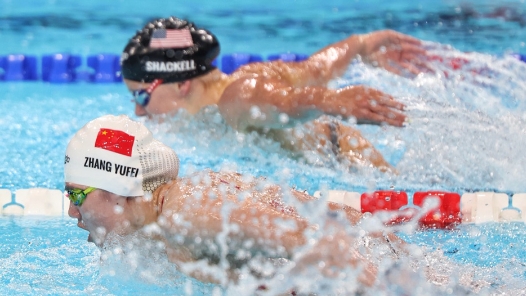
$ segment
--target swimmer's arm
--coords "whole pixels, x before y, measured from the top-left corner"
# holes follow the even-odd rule
[[[247,199],[239,202],[237,198],[227,201],[228,205],[224,205],[222,198],[209,198],[207,193],[202,196],[194,195],[183,198],[173,198],[180,195],[173,195],[164,202],[161,227],[167,231],[165,238],[169,259],[173,262],[181,265],[182,271],[202,281],[217,283],[221,281],[213,274],[207,273],[207,269],[200,265],[190,271],[184,263],[196,261],[191,250],[185,246],[170,239],[171,236],[183,233],[189,238],[218,238],[222,235],[227,234],[227,239],[224,243],[235,241],[241,246],[249,244],[249,248],[272,248],[281,245],[273,257],[286,257],[293,258],[297,264],[293,272],[302,272],[303,268],[316,268],[328,276],[336,276],[331,268],[340,268],[345,269],[349,265],[366,267],[359,277],[359,281],[369,286],[374,281],[376,274],[376,268],[366,259],[357,252],[349,252],[349,247],[354,239],[346,234],[324,236],[317,245],[310,249],[307,253],[295,254],[294,249],[307,243],[303,233],[308,228],[318,228],[307,224],[305,220],[295,216],[271,209],[267,205]],[[237,277],[237,270],[230,268],[227,272],[228,279],[236,281]],[[228,214],[229,228],[228,232],[223,232],[223,214]],[[296,197],[304,202],[313,198],[300,193]],[[321,266],[318,262],[327,262],[326,266]],[[333,223],[328,222],[327,227]],[[285,250],[285,256],[281,252]]]
[[[316,77],[322,78],[327,82],[331,79],[343,75],[352,60],[360,56],[364,62],[381,67],[396,74],[404,74],[405,71],[415,75],[427,69],[422,58],[426,53],[420,40],[404,34],[390,30],[383,30],[361,35],[353,35],[341,41],[331,44],[312,55],[306,62],[308,71]]]
[[[249,77],[239,79],[230,84],[223,93],[218,105],[220,111],[225,119],[230,125],[239,130],[244,130],[248,128],[261,128],[278,129],[287,128],[313,119],[323,114],[341,116],[345,119],[353,116],[359,121],[363,121],[375,123],[386,123],[396,126],[402,126],[406,117],[400,112],[405,107],[390,96],[380,91],[363,86],[357,85],[335,90],[316,86],[297,87],[291,86],[275,78]]]
[[[271,62],[275,68],[282,69],[280,74],[297,86],[325,86],[330,80],[343,75],[348,68],[352,61],[360,57],[363,62],[380,67],[399,75],[409,73],[414,75],[430,70],[426,63],[426,52],[420,40],[404,34],[390,30],[382,30],[360,35],[353,35],[345,39],[327,46],[312,55],[306,60],[299,62],[284,63],[277,61]]]

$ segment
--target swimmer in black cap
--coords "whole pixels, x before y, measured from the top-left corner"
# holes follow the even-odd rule
[[[149,23],[132,38],[124,49],[121,60],[122,72],[125,83],[134,96],[136,104],[135,112],[138,116],[173,113],[182,108],[194,115],[205,106],[217,104],[222,115],[230,125],[241,131],[252,130],[261,131],[279,141],[285,147],[294,151],[322,150],[329,147],[339,159],[345,159],[353,164],[373,165],[383,170],[392,169],[380,153],[356,130],[324,115],[340,116],[345,119],[353,117],[360,122],[385,123],[402,127],[406,116],[401,112],[405,106],[384,93],[368,87],[358,85],[335,89],[327,88],[327,82],[343,74],[353,59],[359,56],[366,62],[382,67],[397,74],[406,73],[418,74],[425,65],[419,62],[419,57],[426,54],[419,40],[390,30],[379,31],[363,35],[354,35],[324,48],[301,62],[272,61],[246,64],[227,76],[211,64],[219,53],[219,42],[212,33],[185,20],[172,17],[158,19]],[[295,133],[288,128],[299,126],[304,123],[309,133]]]

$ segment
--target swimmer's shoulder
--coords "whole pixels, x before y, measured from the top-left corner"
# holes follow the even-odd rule
[[[157,189],[154,193],[153,199],[158,211],[158,215],[163,215],[168,216],[172,214],[182,207],[183,203],[184,193],[184,183],[182,182],[182,178],[178,178],[162,185]]]
[[[272,78],[280,79],[282,75],[287,75],[288,71],[287,70],[298,63],[284,62],[280,60],[274,60],[276,61],[255,62],[246,64],[241,66],[234,71],[230,76],[235,80],[253,77],[264,79],[274,79]]]
[[[217,172],[213,171],[210,169],[205,169],[200,171],[192,173],[187,176],[178,178],[177,180],[173,180],[164,185],[164,189],[162,192],[166,196],[172,198],[183,198],[187,195],[192,193],[196,190],[207,190],[216,187],[221,184],[243,182],[242,175],[236,172],[223,171]]]
[[[226,107],[225,109],[235,110],[234,113],[239,113],[237,109],[245,109],[240,104],[251,102],[255,98],[261,98],[260,94],[263,89],[269,85],[278,86],[284,86],[288,85],[287,81],[290,81],[291,77],[287,71],[284,71],[283,62],[279,61],[271,62],[259,62],[247,64],[240,67],[228,76],[228,80],[227,84],[224,88],[218,103],[219,107]],[[232,114],[231,117],[237,117]]]

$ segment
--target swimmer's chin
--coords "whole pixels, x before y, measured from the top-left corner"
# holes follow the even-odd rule
[[[95,239],[92,239],[94,238],[90,235],[92,234],[89,234],[87,240],[89,242],[95,244],[98,248],[102,248],[102,242],[99,241],[98,243]]]

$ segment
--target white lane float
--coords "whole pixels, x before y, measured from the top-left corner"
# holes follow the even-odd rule
[[[444,229],[451,228],[458,224],[463,223],[510,222],[515,221],[526,222],[526,193],[517,193],[510,197],[507,193],[485,192],[469,192],[461,195],[455,192],[437,191],[422,191],[414,192],[411,200],[406,191],[384,190],[363,193],[340,190],[329,190],[324,192],[316,191],[313,196],[351,207],[363,213],[374,213],[384,211],[395,213],[395,218],[391,219],[388,224],[402,223],[418,216],[420,226],[427,228],[440,228]],[[17,189],[14,194],[8,189],[0,189],[0,203],[3,216],[67,216],[69,201],[63,192],[55,189],[37,188]],[[434,199],[431,204],[426,204],[429,199]]]
[[[42,188],[31,188],[29,189],[20,189],[16,190],[14,196],[10,190],[6,189],[0,189],[0,203],[2,206],[2,215],[7,216],[62,216],[67,215],[67,211],[69,206],[69,201],[61,190]]]

